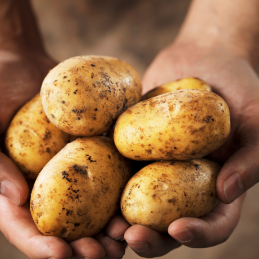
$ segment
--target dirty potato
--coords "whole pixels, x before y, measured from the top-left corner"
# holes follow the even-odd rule
[[[42,169],[52,157],[70,141],[71,136],[57,128],[52,124],[45,114],[41,103],[40,94],[37,94],[34,98],[22,107],[15,116],[8,128],[5,141],[6,147],[10,157],[18,167],[27,179],[35,180]]]
[[[79,56],[68,59],[62,62],[49,72],[42,84],[41,93],[43,106],[47,116],[57,127],[70,134],[78,136],[88,136],[99,135],[107,131],[121,113],[132,105],[140,101],[142,89],[141,80],[140,76],[134,68],[128,64],[118,59],[110,57],[92,56]]]
[[[215,207],[218,202],[216,194],[216,180],[220,167],[217,163],[204,159],[197,159],[189,161],[178,161],[174,162],[168,161],[153,163],[145,167],[132,177],[125,187],[121,200],[121,209],[124,217],[131,225],[140,224],[151,228],[160,232],[167,232],[169,225],[175,220],[184,217],[201,217],[207,214]]]
[[[159,95],[175,91],[185,89],[197,89],[209,91],[212,91],[211,87],[204,81],[198,78],[192,77],[188,77],[190,78],[185,78],[175,81],[170,82],[157,87],[153,89],[144,95],[141,99],[142,101]]]
[[[38,228],[43,235],[57,236],[64,239],[69,242],[82,237],[93,236],[102,230],[119,208],[120,196],[125,186],[131,175],[129,164],[119,153],[116,149],[111,139],[104,137],[91,137],[89,138],[80,138],[68,144],[46,165],[40,173],[35,183],[31,196],[31,214]]]
[[[185,89],[151,98],[141,102],[127,109],[117,120],[114,133],[114,138],[115,144],[122,155],[131,159],[138,160],[187,160],[196,158],[200,158],[210,153],[222,145],[228,137],[230,130],[230,116],[229,109],[225,101],[215,93],[203,90]]]

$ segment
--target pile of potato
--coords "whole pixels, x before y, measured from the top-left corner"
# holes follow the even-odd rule
[[[35,223],[43,235],[54,235],[70,241],[87,236],[93,236],[101,231],[118,210],[120,203],[123,215],[130,224],[141,224],[163,232],[167,231],[169,224],[177,218],[189,216],[200,217],[212,210],[217,203],[216,188],[216,178],[220,168],[216,163],[202,158],[221,146],[227,138],[230,131],[230,118],[228,106],[223,99],[211,91],[210,86],[197,78],[187,78],[158,87],[141,98],[142,89],[140,76],[132,66],[115,58],[95,56],[81,56],[66,60],[52,69],[43,81],[41,92],[17,112],[6,134],[6,145],[9,155],[28,179],[36,180],[31,195],[30,209]],[[132,177],[130,160],[151,161]],[[106,134],[114,138],[102,136]]]

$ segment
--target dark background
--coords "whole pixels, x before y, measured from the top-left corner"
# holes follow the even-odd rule
[[[105,55],[117,57],[133,65],[142,75],[147,67],[159,51],[173,41],[186,14],[190,0],[107,0],[32,0],[33,4],[46,47],[51,56],[58,61],[77,55]],[[254,259],[259,258],[259,206],[258,202],[259,192],[259,186],[257,185],[248,192],[240,222],[233,234],[225,243],[212,248],[200,249],[193,249],[182,247],[166,255],[163,259],[175,258],[188,259],[217,259],[221,258],[236,259]],[[0,232],[0,259],[23,259],[27,258],[8,242]],[[134,255],[131,249],[127,249],[124,259],[135,259],[140,257]]]

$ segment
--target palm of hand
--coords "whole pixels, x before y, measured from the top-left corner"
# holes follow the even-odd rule
[[[253,69],[246,60],[239,57],[233,56],[225,51],[218,49],[209,50],[172,45],[159,54],[148,69],[143,79],[144,93],[155,87],[168,82],[187,77],[197,77],[202,79],[209,83],[215,92],[225,99],[229,106],[231,115],[231,132],[229,138],[222,147],[210,154],[210,158],[221,163],[225,163],[217,179],[217,194],[222,202],[210,213],[201,219],[189,218],[178,219],[169,226],[168,233],[175,239],[166,238],[167,242],[161,243],[159,248],[154,245],[148,235],[154,237],[158,237],[163,240],[160,234],[154,232],[141,226],[133,226],[128,229],[125,234],[125,240],[130,239],[149,242],[152,248],[146,252],[139,252],[140,256],[161,255],[176,247],[174,239],[190,247],[206,247],[215,245],[225,241],[230,235],[236,226],[239,219],[243,197],[239,197],[241,193],[257,182],[259,177],[257,173],[259,166],[259,162],[257,156],[259,149],[259,138],[257,129],[259,125],[259,81],[257,76]],[[235,185],[229,185],[230,189],[225,189],[224,181],[234,174],[238,174],[242,182],[243,189],[238,193]],[[189,240],[190,235],[184,230],[190,230],[195,237]],[[235,199],[237,199],[229,205],[224,205]],[[134,250],[134,243],[128,242]],[[231,182],[237,185],[237,180]]]
[[[258,102],[259,94],[259,79],[255,72],[249,63],[242,58],[234,57],[227,53],[223,53],[219,50],[208,51],[200,53],[197,51],[192,53],[192,49],[184,48],[184,52],[177,48],[170,47],[159,54],[144,76],[144,88],[146,92],[154,87],[170,81],[192,76],[201,78],[210,84],[215,92],[225,99],[230,108],[231,120],[231,132],[229,138],[223,146],[211,154],[210,158],[222,164],[228,159],[234,162],[232,166],[237,166],[239,172],[239,165],[233,159],[252,160],[247,157],[257,149],[259,138],[256,130],[259,125],[259,106]],[[246,181],[244,184],[251,188],[251,183]],[[222,201],[226,201],[220,193]],[[224,180],[227,176],[225,174]]]
[[[63,240],[57,237],[45,236],[41,235],[34,223],[29,210],[29,203],[26,201],[29,195],[28,185],[20,172],[14,164],[4,154],[0,153],[0,182],[7,179],[15,183],[20,191],[19,203],[25,205],[21,206],[17,206],[0,194],[0,202],[1,206],[0,215],[0,230],[11,243],[31,258],[47,258],[51,257],[60,258],[67,258],[73,255],[79,257],[85,256],[93,258],[104,258],[105,255],[115,257],[121,257],[125,251],[125,244],[114,240],[101,233],[94,238],[85,237],[68,244]],[[14,54],[5,52],[0,54],[0,137],[2,134],[2,142],[0,138],[0,144],[3,144],[3,140],[4,134],[12,118],[19,108],[36,94],[40,91],[41,84],[48,71],[54,67],[55,63],[45,56],[31,53]],[[114,238],[121,235],[125,228],[117,230],[116,229],[111,231]],[[17,196],[14,202],[17,203]]]
[[[1,145],[3,146],[4,134],[12,118],[17,111],[23,104],[31,99],[35,94],[39,92],[42,80],[47,73],[55,64],[50,60],[42,55],[40,56],[29,53],[23,53],[3,52],[0,56],[0,77],[1,81],[0,88],[0,127]],[[2,224],[0,224],[0,229],[11,243],[17,246],[22,251],[31,257],[37,257],[37,253],[44,254],[44,249],[52,240],[46,241],[42,240],[41,246],[36,247],[39,251],[42,246],[43,250],[37,252],[27,247],[35,246],[35,243],[41,242],[41,235],[35,226],[29,211],[29,205],[26,201],[29,192],[27,184],[24,178],[16,167],[7,157],[0,153],[0,163],[1,181],[7,179],[12,181],[18,183],[20,191],[20,204],[26,203],[22,206],[17,206],[5,198],[0,195],[0,201],[1,207],[0,216]],[[16,235],[12,235],[15,231]]]

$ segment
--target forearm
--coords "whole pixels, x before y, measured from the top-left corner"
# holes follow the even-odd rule
[[[230,1],[222,0],[193,0],[184,23],[176,40],[176,44],[189,44],[190,42],[200,48],[205,48],[213,46],[219,46],[229,52],[246,59],[254,66],[258,65],[259,59],[259,0],[251,0],[247,1],[241,0]]]
[[[35,18],[31,8],[29,0],[0,0],[0,49],[5,50],[21,49],[25,47],[30,49],[39,51],[44,52],[40,34],[38,30]]]

